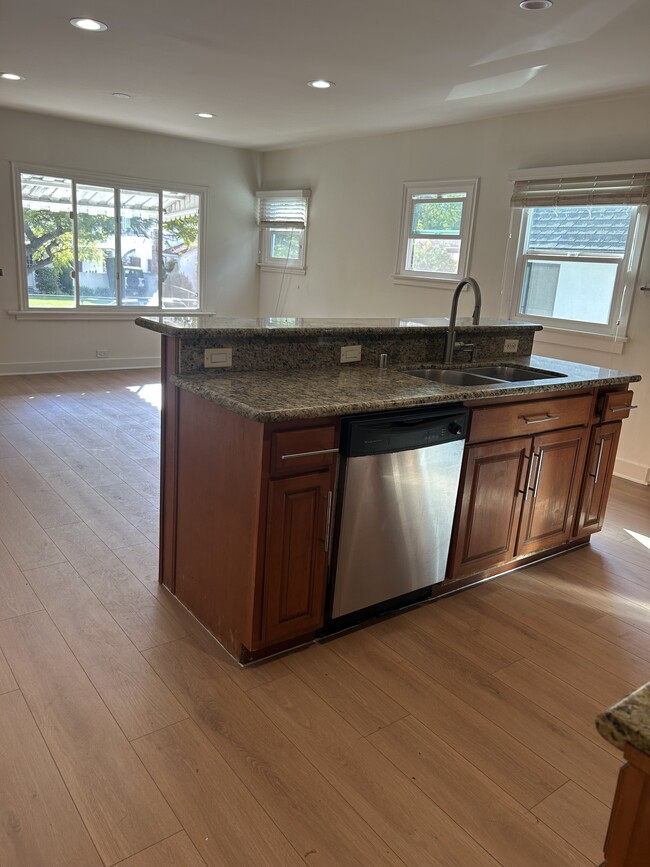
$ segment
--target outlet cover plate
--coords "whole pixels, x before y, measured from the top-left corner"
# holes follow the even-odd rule
[[[232,367],[232,348],[213,348],[204,350],[204,368],[211,368]]]
[[[361,361],[361,353],[362,349],[361,345],[341,346],[340,355],[340,363],[348,363]]]
[[[110,353],[109,350],[96,350],[96,358],[101,359],[105,359],[110,357]]]
[[[519,339],[506,339],[504,342],[504,353],[515,353],[518,351]]]

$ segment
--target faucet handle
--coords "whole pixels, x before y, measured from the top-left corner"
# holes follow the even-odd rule
[[[474,343],[458,341],[454,343],[454,350],[459,350],[470,353],[470,362],[473,362],[476,352],[476,347]]]

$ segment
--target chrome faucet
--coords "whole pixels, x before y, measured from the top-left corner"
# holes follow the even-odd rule
[[[481,293],[480,288],[477,282],[474,278],[468,277],[461,280],[455,288],[451,306],[450,319],[447,335],[444,356],[444,363],[451,363],[453,359],[453,354],[455,349],[463,349],[471,352],[471,359],[473,361],[475,345],[470,343],[457,342],[455,338],[457,311],[461,292],[465,285],[469,286],[473,289],[475,300],[475,305],[472,318],[473,325],[478,325],[480,320],[481,306]]]

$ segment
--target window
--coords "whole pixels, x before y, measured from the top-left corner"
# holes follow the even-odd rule
[[[624,335],[637,271],[647,216],[647,203],[650,199],[650,176],[646,172],[608,174],[523,180],[516,181],[512,199],[513,211],[513,238],[517,241],[511,318],[540,321],[546,326],[609,336]]]
[[[202,191],[154,188],[145,183],[107,181],[63,173],[54,175],[34,169],[28,170],[16,167],[22,240],[21,257],[24,267],[25,302],[28,309],[88,309],[146,307],[148,312],[159,310],[198,309],[200,296],[199,273]]]
[[[396,277],[418,280],[457,281],[466,276],[469,257],[478,179],[442,182],[410,183],[404,185],[401,232]]]
[[[257,193],[258,203],[258,217],[260,228],[260,254],[259,264],[263,269],[274,270],[291,270],[304,274],[308,208],[310,190],[291,190],[289,191],[262,191]]]

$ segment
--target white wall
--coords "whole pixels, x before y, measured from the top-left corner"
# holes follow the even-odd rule
[[[306,275],[284,278],[276,274],[262,274],[260,290],[261,314],[312,316],[402,316],[447,315],[451,299],[449,291],[395,284],[391,277],[396,264],[402,185],[405,181],[481,177],[470,273],[479,280],[484,296],[484,315],[499,315],[512,185],[507,178],[508,170],[534,167],[650,158],[650,94],[643,92],[605,100],[590,101],[471,123],[273,152],[263,154],[262,173],[266,189],[312,188]],[[548,344],[535,346],[538,353],[642,373],[645,380],[634,387],[640,408],[624,425],[617,471],[645,481],[650,465],[650,296],[635,292],[629,339],[622,355]],[[645,249],[640,282],[650,283],[650,241]],[[465,299],[462,312],[470,312],[470,299]]]
[[[0,264],[5,276],[0,279],[0,373],[142,365],[155,364],[159,356],[159,336],[135,326],[132,321],[19,321],[6,313],[19,307],[16,242],[11,183],[11,161],[78,170],[93,171],[150,180],[208,186],[204,309],[224,315],[256,315],[258,303],[257,232],[254,215],[254,191],[259,188],[259,155],[251,151],[33,114],[0,109]],[[96,360],[96,349],[108,349],[111,358],[105,362]]]

